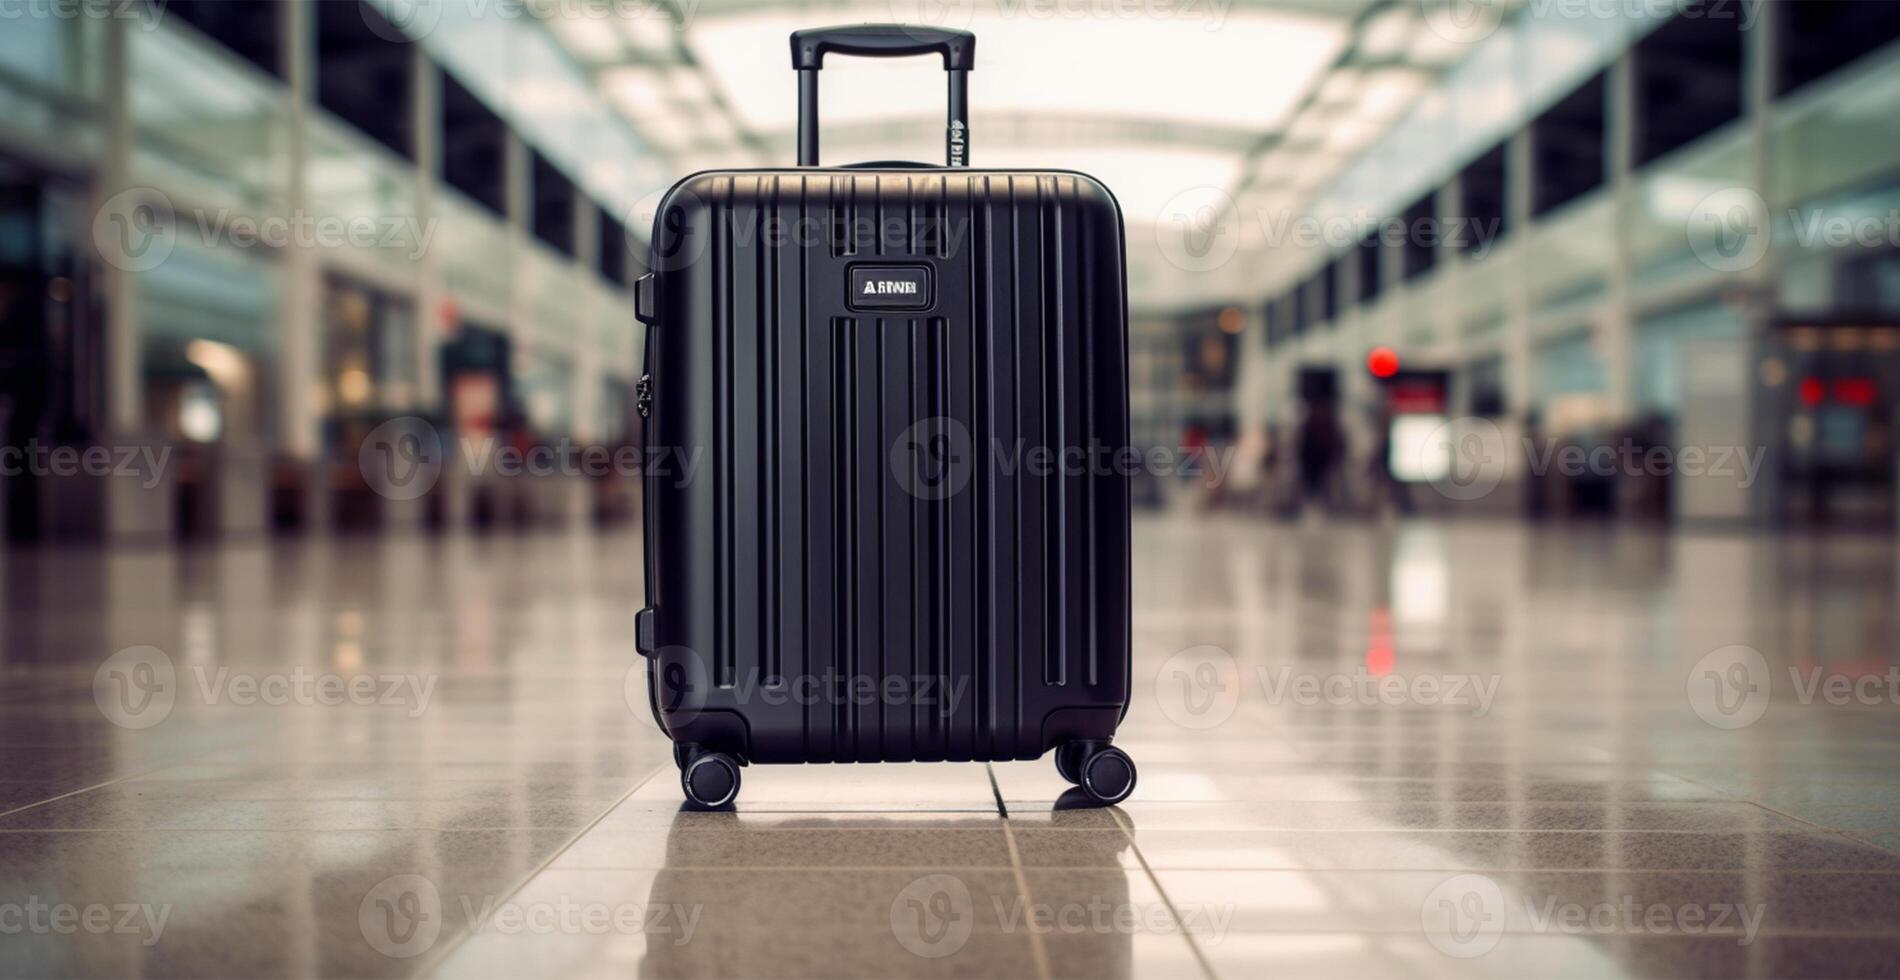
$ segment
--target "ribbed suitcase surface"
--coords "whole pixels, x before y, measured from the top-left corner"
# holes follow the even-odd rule
[[[654,612],[660,716],[676,740],[724,747],[759,762],[1032,759],[1066,738],[1109,738],[1129,699],[1129,668],[1128,423],[1122,224],[1112,197],[1090,178],[1063,173],[882,169],[702,173],[674,189],[655,222],[656,314],[647,353],[653,400],[647,442],[696,463],[647,473],[648,601]]]

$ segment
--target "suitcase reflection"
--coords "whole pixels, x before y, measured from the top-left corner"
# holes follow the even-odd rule
[[[1061,963],[1065,974],[1103,978],[1130,978],[1134,935],[1151,916],[1131,907],[1129,872],[1123,866],[1130,838],[1075,790],[1056,813],[1012,823],[1018,834],[1044,837],[1049,868],[1027,867],[1021,877],[1005,862],[991,866],[930,868],[927,864],[951,855],[925,843],[965,834],[1005,838],[1002,824],[993,817],[906,819],[799,815],[763,820],[757,815],[682,813],[669,830],[665,867],[654,878],[646,906],[667,914],[650,916],[639,976],[647,978],[732,977],[1035,976],[1039,961]],[[811,830],[815,838],[851,840],[846,854],[810,854],[814,867],[731,867],[733,833],[774,841]],[[760,854],[797,853],[779,843]]]

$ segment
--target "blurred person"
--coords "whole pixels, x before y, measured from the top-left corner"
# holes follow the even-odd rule
[[[1334,504],[1332,491],[1336,472],[1346,453],[1346,439],[1331,404],[1322,400],[1309,403],[1297,435],[1296,458],[1299,483],[1299,500],[1302,510],[1310,502],[1317,502],[1323,510],[1331,510]]]

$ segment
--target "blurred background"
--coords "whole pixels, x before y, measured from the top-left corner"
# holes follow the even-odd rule
[[[467,528],[624,521],[635,512],[628,473],[509,480],[452,466],[425,496],[393,502],[367,488],[357,463],[365,435],[389,419],[423,418],[455,443],[635,447],[642,333],[629,304],[659,193],[697,168],[783,165],[792,155],[794,108],[782,37],[796,25],[907,17],[975,29],[984,52],[972,84],[978,164],[1080,168],[1117,191],[1129,222],[1135,431],[1139,442],[1227,459],[1221,479],[1144,481],[1142,499],[1286,516],[1305,505],[1356,516],[1407,510],[1659,523],[1892,527],[1896,497],[1892,410],[1900,292],[1897,85],[1887,71],[1900,5],[1879,2],[1575,3],[1238,0],[1116,15],[1081,6],[849,3],[275,2],[47,3],[13,9],[0,48],[4,309],[0,422],[16,455],[4,481],[7,536],[178,539],[342,529]],[[936,159],[941,78],[912,62],[841,61],[825,88],[827,159]],[[149,481],[111,480],[75,455],[25,464],[55,447],[171,450]],[[1678,447],[1733,447],[1685,462]]]
[[[1900,1],[1819,0],[0,0],[0,941],[0,976],[901,976],[1893,976],[1900,958],[1896,416],[1900,398]],[[644,331],[633,304],[660,195],[696,169],[789,166],[795,155],[791,29],[856,21],[932,23],[976,32],[971,163],[1091,172],[1118,195],[1127,222],[1133,434],[1151,462],[1136,478],[1133,706],[1119,741],[1142,767],[1135,798],[1113,811],[1069,810],[1048,761],[929,767],[753,767],[735,813],[683,813],[668,742],[652,723],[632,626],[642,598],[639,472],[663,464],[641,444]],[[944,79],[928,60],[835,59],[824,72],[824,162],[940,159]],[[1679,918],[1763,907],[1761,930],[1556,929],[1521,911],[1629,898]],[[986,919],[992,900],[1126,907],[1166,927],[1051,935]],[[577,901],[642,910],[630,928],[497,935],[473,909]],[[138,906],[170,916],[161,936],[19,929],[39,901]],[[951,947],[899,923],[910,904],[965,913]],[[669,930],[679,909],[705,914],[695,942]]]

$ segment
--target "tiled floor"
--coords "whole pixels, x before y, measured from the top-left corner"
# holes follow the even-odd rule
[[[11,552],[0,565],[0,976],[1417,977],[1900,975],[1900,716],[1894,688],[1896,553],[1891,537],[1701,537],[1473,523],[1327,527],[1148,519],[1137,525],[1136,700],[1121,741],[1142,767],[1135,798],[1113,811],[1071,807],[1050,764],[749,769],[737,812],[683,813],[666,744],[649,721],[629,631],[639,592],[637,538],[591,536],[236,545],[205,551]]]

